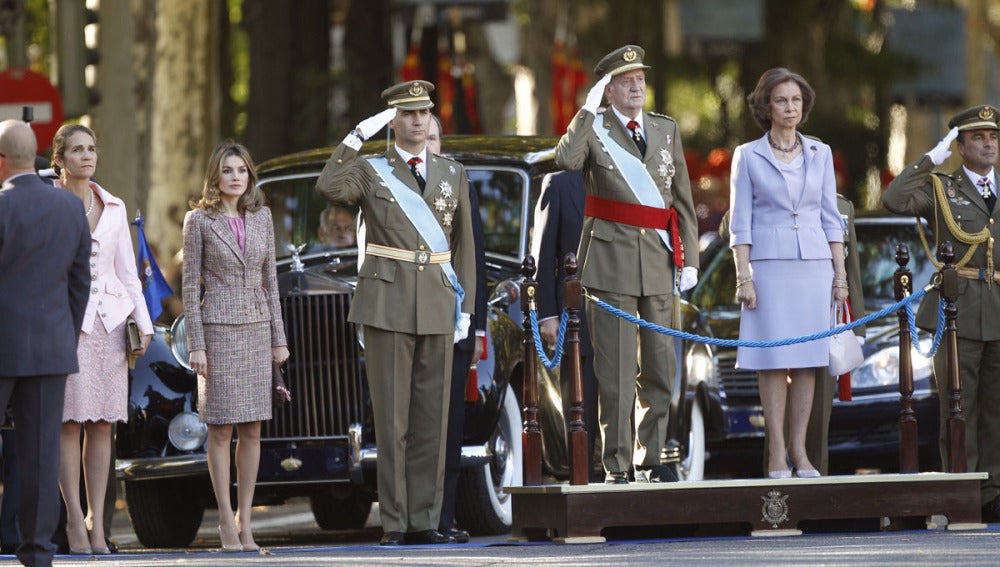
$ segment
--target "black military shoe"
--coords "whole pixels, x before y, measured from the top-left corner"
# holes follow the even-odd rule
[[[380,541],[380,545],[385,546],[396,546],[404,544],[405,537],[404,533],[400,532],[391,531],[384,534]]]
[[[982,522],[987,523],[1000,523],[1000,496],[998,496],[986,503],[982,507]]]
[[[605,483],[610,484],[621,485],[628,484],[629,482],[627,473],[623,472],[607,472],[605,478]]]
[[[470,535],[467,531],[459,529],[452,529],[447,532],[447,535],[453,539],[457,543],[468,543],[470,540]]]
[[[423,545],[440,544],[455,543],[455,540],[447,535],[441,533],[437,530],[432,529],[416,532],[406,533],[406,543],[410,545]]]

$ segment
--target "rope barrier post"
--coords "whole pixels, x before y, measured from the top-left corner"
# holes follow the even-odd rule
[[[945,302],[945,329],[946,351],[945,372],[948,388],[949,416],[947,420],[948,457],[947,472],[964,473],[967,469],[965,442],[965,424],[961,407],[961,380],[959,371],[957,337],[957,319],[958,273],[953,264],[955,256],[951,242],[947,241],[940,246],[938,260],[943,263],[940,293]]]
[[[566,276],[564,280],[564,306],[567,312],[567,330],[565,338],[567,362],[562,367],[568,371],[567,378],[570,382],[571,405],[568,428],[569,432],[569,443],[570,481],[571,485],[586,485],[589,481],[590,456],[588,454],[588,435],[583,420],[583,392],[579,337],[581,322],[579,315],[582,304],[582,286],[577,275],[578,267],[575,254],[571,252],[566,254],[563,265]]]
[[[899,325],[899,385],[901,409],[899,418],[900,438],[899,454],[900,458],[900,473],[919,473],[918,444],[918,422],[913,407],[913,397],[914,387],[911,356],[912,339],[906,307],[897,310]],[[901,243],[896,246],[896,261],[898,265],[894,275],[894,294],[896,301],[901,301],[912,293],[912,273],[907,267],[910,257],[907,245]]]
[[[536,309],[537,282],[533,278],[536,272],[535,260],[531,255],[527,255],[522,262],[522,274],[524,278],[522,283],[521,306],[523,314],[523,377],[524,429],[522,435],[524,462],[523,485],[528,486],[537,486],[542,484],[541,464],[542,460],[542,438],[538,420],[538,407],[537,358],[532,327],[529,314]]]

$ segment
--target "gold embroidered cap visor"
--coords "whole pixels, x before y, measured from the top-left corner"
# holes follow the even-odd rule
[[[382,98],[387,102],[388,106],[406,110],[416,110],[433,108],[434,104],[430,98],[430,94],[435,88],[433,84],[427,81],[419,80],[414,80],[394,85],[384,90],[381,94]]]
[[[612,76],[637,69],[648,69],[652,68],[642,63],[645,54],[644,49],[638,46],[632,45],[626,45],[615,50],[603,57],[597,64],[594,70],[595,74],[601,77],[608,74]]]
[[[949,129],[957,127],[960,132],[969,130],[986,129],[1000,130],[998,123],[1000,119],[1000,114],[997,109],[989,105],[980,105],[965,110],[953,117],[948,124]]]

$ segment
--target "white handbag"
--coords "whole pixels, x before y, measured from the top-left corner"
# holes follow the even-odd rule
[[[835,377],[848,373],[859,367],[863,363],[864,358],[861,346],[852,331],[848,330],[834,335],[829,338],[829,374]],[[838,319],[848,324],[850,318],[846,310],[840,312],[835,303],[831,308],[832,328],[838,326]],[[840,313],[844,316],[839,317]]]

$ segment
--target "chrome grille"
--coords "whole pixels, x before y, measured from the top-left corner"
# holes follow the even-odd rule
[[[717,356],[719,376],[727,398],[751,398],[758,401],[759,396],[756,371],[736,369],[736,349],[720,349]]]
[[[266,439],[281,438],[311,438],[347,435],[349,424],[363,422],[363,395],[360,352],[355,325],[347,321],[352,293],[315,295],[289,295],[280,301],[289,344],[290,358],[287,365],[285,379],[292,394],[292,402],[274,411],[273,420],[263,422],[262,437]]]

